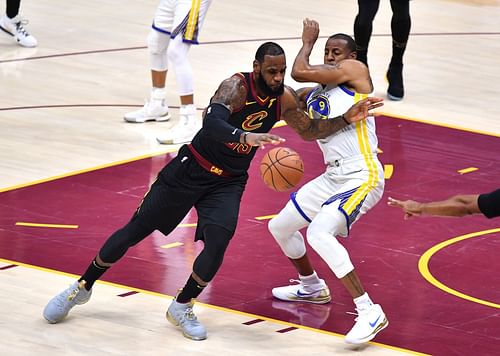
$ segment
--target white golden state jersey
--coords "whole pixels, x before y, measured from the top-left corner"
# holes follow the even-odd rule
[[[352,124],[324,139],[317,140],[324,157],[325,163],[331,166],[335,165],[335,161],[364,156],[367,158],[372,156],[376,157],[376,152],[378,145],[378,141],[376,136],[375,121],[372,115],[365,120]],[[311,91],[306,100],[308,116],[312,119],[332,119],[343,114],[355,103],[367,97],[372,94],[360,94],[352,91],[341,85],[326,85],[328,86],[319,85]]]

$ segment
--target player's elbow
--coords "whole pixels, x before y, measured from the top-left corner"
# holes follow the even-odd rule
[[[298,68],[294,67],[292,69],[291,76],[295,81],[300,82],[307,82],[309,81],[308,74],[307,76],[308,72],[306,70],[302,70]]]

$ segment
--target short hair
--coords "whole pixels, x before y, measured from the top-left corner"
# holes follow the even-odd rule
[[[275,56],[281,55],[285,54],[283,48],[276,43],[274,42],[264,42],[257,50],[255,56],[255,60],[256,60],[262,63],[264,60],[265,55]]]
[[[350,36],[346,34],[342,33],[338,33],[329,37],[328,40],[333,39],[341,39],[346,41],[347,43],[347,47],[350,51],[351,52],[356,52],[356,44],[353,38]]]

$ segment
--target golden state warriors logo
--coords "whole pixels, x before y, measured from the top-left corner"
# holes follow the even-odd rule
[[[319,95],[312,98],[308,101],[307,106],[307,111],[310,119],[328,119],[330,111],[330,105],[327,97],[323,95]]]

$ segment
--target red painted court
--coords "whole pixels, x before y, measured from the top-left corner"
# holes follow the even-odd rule
[[[343,240],[366,288],[373,300],[382,305],[390,321],[390,326],[376,337],[376,342],[435,355],[498,355],[500,351],[500,281],[498,252],[500,248],[500,221],[477,216],[460,219],[446,218],[424,218],[404,221],[402,212],[386,205],[387,197],[433,200],[442,199],[454,194],[488,192],[500,186],[500,141],[498,137],[383,116],[377,119],[380,157],[388,175],[384,197],[376,207],[353,226],[350,237]],[[127,221],[161,168],[173,155],[167,154],[0,193],[0,258],[80,275],[106,238]],[[354,306],[348,294],[323,262],[310,250],[319,275],[327,281],[333,294],[333,303],[326,305],[293,304],[272,300],[271,287],[287,284],[290,278],[297,278],[294,270],[267,230],[267,216],[276,214],[287,201],[289,194],[270,191],[260,179],[258,163],[265,151],[257,153],[250,172],[251,178],[243,199],[238,228],[219,274],[200,297],[201,302],[343,334],[352,326]],[[151,291],[172,295],[184,284],[202,244],[193,242],[194,227],[184,224],[167,237],[157,232],[134,248],[104,276],[105,280]],[[323,172],[322,156],[316,144],[303,142],[287,127],[274,129],[288,141],[284,144],[300,153],[305,163],[304,182]],[[21,223],[59,224],[76,226],[62,229],[27,226]],[[191,224],[197,222],[194,210],[182,223]],[[175,241],[184,244],[177,247],[164,248]]]

